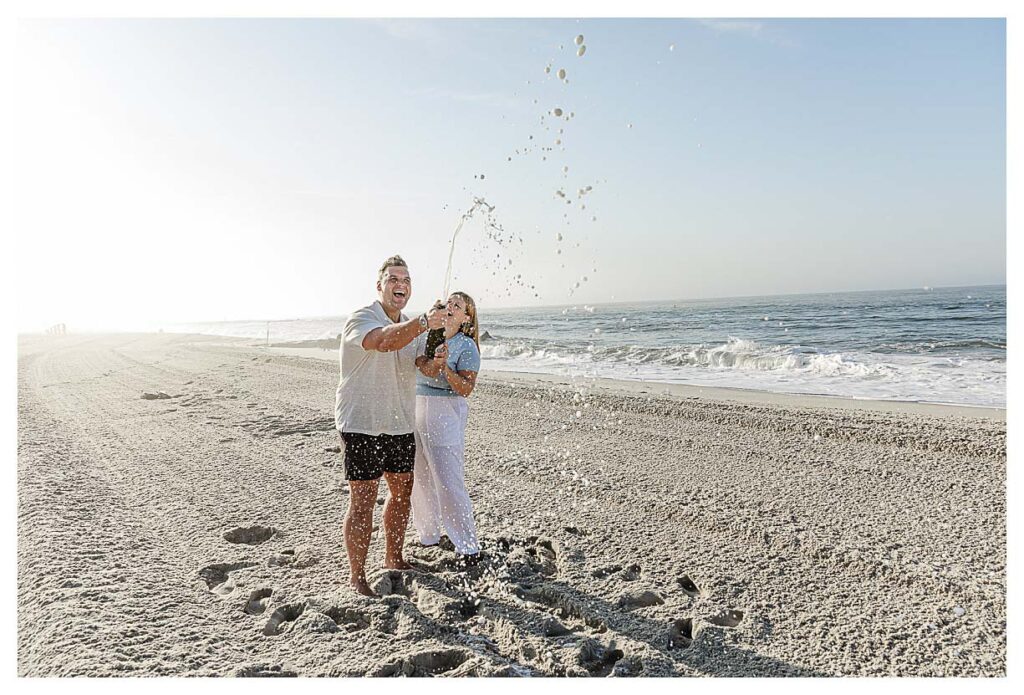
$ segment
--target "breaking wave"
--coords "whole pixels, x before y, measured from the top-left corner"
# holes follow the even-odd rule
[[[919,352],[912,354],[881,354],[868,351],[826,353],[798,345],[764,345],[751,340],[732,337],[722,344],[654,347],[635,345],[597,346],[586,342],[558,344],[536,339],[495,339],[481,344],[484,368],[511,371],[582,375],[607,378],[743,388],[794,393],[822,394],[858,398],[943,402],[1002,407],[1005,403],[1005,362],[975,357],[957,357]]]
[[[852,376],[860,378],[882,378],[890,375],[891,367],[884,364],[865,364],[840,353],[824,354],[797,346],[762,346],[753,341],[730,337],[726,343],[714,346],[658,347],[646,347],[634,345],[602,347],[580,346],[555,346],[532,340],[504,340],[497,338],[482,345],[483,359],[496,360],[520,359],[550,364],[577,364],[603,362],[642,365],[652,364],[677,367],[681,366],[768,372],[781,370],[831,376]]]

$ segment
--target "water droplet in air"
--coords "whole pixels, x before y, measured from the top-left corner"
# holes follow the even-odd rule
[[[552,112],[554,116],[558,117],[562,116],[563,112],[561,108],[555,107]]]
[[[575,42],[578,46],[583,44],[584,38],[582,34],[580,34],[575,38]]]
[[[671,53],[672,50],[673,52],[675,47],[674,43],[672,44],[670,44],[668,49]]]
[[[586,50],[586,45],[582,45],[578,48],[577,53],[578,57],[582,57],[585,54]]]
[[[562,68],[558,70],[557,74],[558,78],[564,80],[566,76],[566,69]],[[561,114],[557,114],[555,115],[559,115]]]

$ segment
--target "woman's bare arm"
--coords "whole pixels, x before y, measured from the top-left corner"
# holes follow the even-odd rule
[[[444,373],[453,391],[459,396],[468,397],[473,391],[478,373],[474,371],[464,370],[456,372],[446,365],[444,365]]]

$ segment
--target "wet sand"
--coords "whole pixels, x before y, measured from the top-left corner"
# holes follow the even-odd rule
[[[1003,676],[1006,671],[1005,412],[687,389],[484,373],[470,403],[466,477],[487,559],[468,573],[452,566],[450,549],[408,547],[425,572],[382,572],[382,538],[376,533],[368,567],[381,599],[366,599],[348,591],[340,522],[348,504],[332,421],[337,356],[319,360],[230,339],[167,335],[22,336],[18,344],[18,673],[27,676],[92,675],[385,675]]]

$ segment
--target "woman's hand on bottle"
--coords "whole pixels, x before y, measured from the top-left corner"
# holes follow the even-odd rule
[[[442,343],[435,348],[435,355],[433,359],[434,364],[443,372],[447,359],[448,353],[446,344]]]

